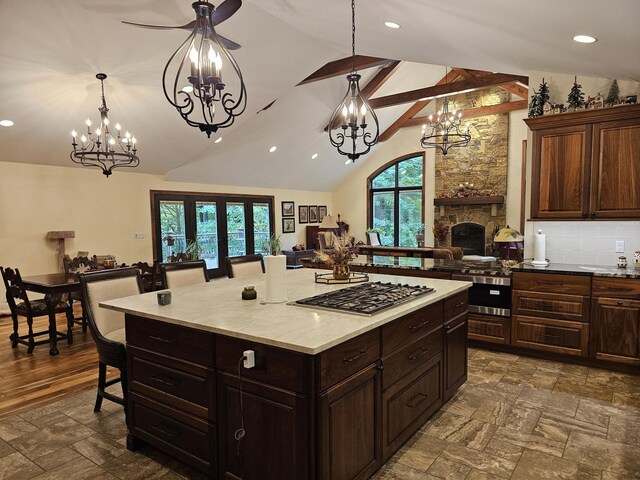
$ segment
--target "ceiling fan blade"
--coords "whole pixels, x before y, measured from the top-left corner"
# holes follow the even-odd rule
[[[225,37],[221,35],[217,35],[221,43],[229,50],[236,50],[241,48],[241,45],[240,45]]]
[[[242,4],[242,0],[225,0],[216,8],[213,14],[212,18],[215,25],[222,23],[224,21],[230,17],[240,8]]]
[[[155,25],[143,24],[126,21],[122,21],[122,23],[130,25],[144,28],[155,29],[181,29],[192,30],[197,22],[194,20],[185,25],[177,26],[169,26]]]

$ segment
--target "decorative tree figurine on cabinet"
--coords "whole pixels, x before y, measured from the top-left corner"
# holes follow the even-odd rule
[[[618,83],[616,79],[614,79],[611,86],[605,101],[607,106],[611,106],[616,105],[620,103],[619,96],[619,88]]]
[[[534,93],[531,98],[531,102],[529,104],[529,111],[528,116],[533,117],[542,116],[544,112],[544,106],[549,100],[549,87],[543,78],[538,91],[536,92],[534,89]]]
[[[577,76],[574,76],[574,83],[568,96],[568,109],[573,111],[585,108],[584,94],[581,90],[581,85],[577,83]]]

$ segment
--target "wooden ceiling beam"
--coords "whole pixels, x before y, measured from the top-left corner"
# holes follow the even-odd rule
[[[337,76],[350,74],[352,67],[352,57],[351,56],[330,62],[320,68],[300,82],[297,86]],[[393,60],[376,57],[357,55],[355,64],[356,70],[362,70],[375,67],[386,64],[393,61]]]
[[[429,100],[419,101],[413,105],[405,112],[382,133],[379,138],[379,142],[383,142],[391,138],[399,129],[403,127],[406,122],[416,115],[433,100],[430,99]],[[450,71],[441,79],[435,84],[438,85],[454,82],[460,75],[454,71]]]
[[[361,90],[362,95],[367,99],[383,86],[395,72],[401,63],[400,61],[394,60],[378,72]],[[327,132],[330,125],[326,125],[323,131]],[[333,128],[337,128],[337,123],[331,126]]]
[[[462,113],[462,119],[476,118],[482,116],[499,114],[528,108],[528,104],[527,100],[521,100],[517,101],[507,102],[499,104],[481,107],[471,108],[458,111]],[[409,127],[422,125],[428,123],[429,120],[427,116],[413,117],[405,122],[402,127]]]
[[[526,79],[527,81],[523,84],[527,86],[524,86],[516,82],[499,86],[501,88],[524,99],[528,99],[528,77],[523,77],[522,80]],[[465,78],[476,78],[485,77],[492,74],[489,72],[470,69],[456,68],[451,69],[456,71]]]
[[[383,108],[406,103],[431,99],[440,96],[445,96],[463,92],[481,89],[496,85],[500,85],[520,81],[525,77],[515,75],[501,74],[492,74],[484,77],[470,78],[457,82],[438,85],[371,99],[370,102],[372,108]]]

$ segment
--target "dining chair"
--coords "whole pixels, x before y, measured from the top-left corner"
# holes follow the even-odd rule
[[[109,269],[79,274],[82,295],[90,331],[95,342],[99,358],[98,387],[94,411],[99,411],[104,399],[123,405],[126,415],[128,391],[126,351],[125,322],[123,313],[99,307],[100,302],[133,295],[141,294],[143,290],[139,271],[133,267],[127,268]],[[121,383],[123,396],[119,397],[106,391],[106,388],[119,382]],[[116,367],[120,372],[120,377],[106,380],[106,366]]]
[[[13,323],[13,332],[10,336],[12,348],[16,348],[18,344],[28,345],[27,353],[31,354],[35,346],[51,342],[49,336],[50,332],[49,327],[44,331],[33,332],[33,318],[50,315],[45,299],[30,300],[18,269],[0,267],[0,271],[6,291],[6,299],[10,309]],[[55,306],[55,313],[65,313],[67,320],[67,327],[70,332],[74,322],[72,309],[69,303],[61,301]],[[24,335],[19,335],[18,316],[26,317],[28,333]],[[58,340],[67,338],[68,343],[72,343],[72,337],[56,330],[55,334]],[[35,337],[47,335],[46,339],[36,341]]]
[[[88,256],[79,256],[72,259],[69,256],[65,255],[63,259],[63,264],[65,273],[81,273],[87,271],[95,265],[93,261],[88,258]],[[80,317],[74,317],[74,323],[82,325],[82,331],[86,333],[87,327],[86,314],[84,310],[84,306],[82,303],[82,295],[80,291],[74,291],[69,294],[68,302],[73,310],[73,302],[76,301],[80,303],[82,309],[82,313]]]
[[[234,278],[252,276],[265,273],[264,260],[262,254],[253,254],[249,255],[232,257],[227,257],[227,266],[228,278]]]
[[[201,260],[170,263],[160,263],[160,270],[162,279],[163,287],[168,289],[181,287],[201,283],[209,282],[209,277],[205,260]]]
[[[157,290],[159,286],[158,283],[160,278],[159,270],[159,266],[157,260],[154,260],[150,266],[147,262],[136,262],[131,265],[135,267],[139,270],[141,276],[144,292],[149,292]],[[162,285],[159,287],[162,288]]]

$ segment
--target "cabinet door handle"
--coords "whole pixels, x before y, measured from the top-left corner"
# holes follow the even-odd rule
[[[179,437],[182,433],[183,432],[176,432],[170,429],[164,428],[161,427],[167,427],[160,423],[159,423],[154,425],[153,424],[152,428],[162,433],[163,434],[173,438]]]
[[[343,359],[343,362],[348,363],[349,363],[353,362],[364,355],[366,355],[366,351],[362,350],[359,353],[352,357]]]
[[[588,214],[587,212],[583,212],[582,215],[582,216],[586,218],[587,216],[588,218]]]
[[[619,305],[624,305],[624,302],[620,300],[618,300],[617,303]]]
[[[428,394],[418,393],[416,397],[414,397],[415,401],[411,403],[409,403],[406,405],[410,408],[415,408],[421,404],[428,399]]]
[[[149,337],[150,339],[161,342],[166,343],[174,343],[177,341],[174,339],[166,339],[162,337],[156,335],[150,334]]]
[[[408,356],[408,359],[413,361],[417,360],[427,354],[428,350],[429,349],[424,348],[420,348],[418,352],[417,352],[412,355]]]
[[[168,386],[177,386],[180,382],[180,381],[173,379],[169,377],[164,377],[164,379],[162,375],[155,375],[157,376],[152,376],[151,379]]]
[[[409,329],[413,331],[421,328],[425,326],[429,323],[429,320],[424,320],[418,324],[410,326]]]

